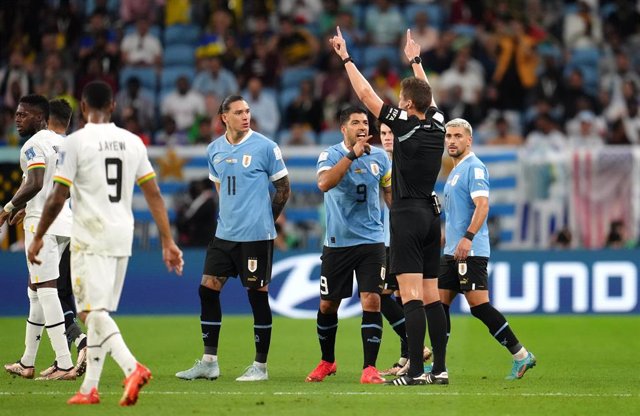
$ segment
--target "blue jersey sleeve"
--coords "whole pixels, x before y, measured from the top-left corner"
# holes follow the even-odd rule
[[[477,197],[489,197],[489,180],[488,171],[484,165],[475,165],[471,167],[468,176],[470,197],[473,199]]]
[[[332,167],[336,165],[340,158],[338,154],[330,148],[323,151],[319,156],[317,163],[317,174],[323,171],[331,169]]]
[[[209,173],[209,179],[214,182],[219,183],[220,181],[219,174],[216,172],[215,167],[215,163],[214,159],[215,149],[213,143],[208,147],[207,151],[208,159],[207,161]]]
[[[276,181],[286,176],[288,172],[284,163],[281,151],[277,144],[273,143],[273,145],[269,152],[268,161],[269,164],[268,169],[269,180],[272,182]]]

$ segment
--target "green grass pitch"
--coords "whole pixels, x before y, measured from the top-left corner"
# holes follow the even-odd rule
[[[377,415],[394,412],[405,414],[482,415],[624,415],[640,413],[640,336],[636,333],[640,327],[640,317],[618,316],[585,317],[581,316],[516,316],[508,320],[521,340],[538,357],[538,365],[521,380],[512,382],[503,379],[510,369],[511,356],[491,338],[482,324],[472,317],[454,316],[448,356],[450,386],[399,387],[359,384],[362,358],[358,319],[340,320],[337,343],[338,373],[321,383],[305,383],[304,378],[318,362],[320,356],[314,321],[275,318],[269,365],[270,381],[261,383],[239,383],[234,380],[253,359],[252,321],[250,317],[224,317],[219,354],[222,376],[217,380],[182,381],[174,377],[175,372],[190,367],[202,351],[198,316],[115,316],[127,343],[136,357],[152,369],[154,379],[143,390],[137,405],[124,410],[117,405],[121,392],[122,373],[111,358],[106,364],[100,387],[101,405],[68,407],[65,402],[79,387],[80,381],[37,382],[0,374],[0,415],[108,415],[117,414],[140,415]],[[23,351],[24,318],[0,318],[0,356],[4,363],[15,361]],[[398,357],[398,338],[387,326],[378,361],[379,368],[390,366]],[[35,369],[43,370],[53,359],[49,342],[44,336]]]

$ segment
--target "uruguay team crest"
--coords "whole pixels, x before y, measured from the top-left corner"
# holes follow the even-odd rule
[[[256,272],[258,264],[258,262],[257,258],[249,258],[248,260],[247,267],[249,271],[249,272],[253,273]],[[249,155],[249,159],[250,161],[250,157]]]
[[[376,176],[380,173],[380,169],[378,164],[376,163],[372,163],[370,164],[371,170],[374,176]]]
[[[462,276],[466,275],[467,271],[467,263],[465,262],[459,262],[458,265],[458,273],[461,277]]]
[[[243,155],[242,164],[245,168],[249,167],[250,163],[251,163],[252,157],[251,155],[245,155],[247,154]]]

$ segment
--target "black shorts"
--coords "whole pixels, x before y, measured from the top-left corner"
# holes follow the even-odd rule
[[[384,281],[384,285],[383,290],[399,290],[399,286],[395,274],[389,272],[390,268],[389,266],[390,260],[390,247],[385,247],[386,255],[386,267],[387,273]]]
[[[488,271],[487,273],[488,257],[483,257],[472,256],[466,258],[466,271],[464,266],[460,266],[458,262],[451,255],[444,255],[441,260],[438,284],[439,289],[449,290],[460,293],[476,290],[488,290]]]
[[[218,277],[235,277],[239,275],[244,287],[252,289],[260,288],[268,284],[271,279],[273,252],[273,240],[269,240],[246,242],[236,242],[220,239],[215,237],[208,245],[203,274]]]
[[[369,292],[380,293],[384,285],[384,278],[386,273],[385,262],[385,248],[384,243],[374,243],[341,248],[323,247],[320,286],[321,299],[328,300],[338,300],[351,297],[353,288],[353,275],[355,271],[359,292]]]
[[[390,272],[396,275],[404,273],[422,273],[425,279],[437,278],[440,258],[441,240],[440,217],[434,214],[430,200],[399,200],[394,202],[390,211],[390,233],[391,237],[390,250]]]

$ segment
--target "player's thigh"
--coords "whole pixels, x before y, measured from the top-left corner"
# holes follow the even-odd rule
[[[43,245],[38,255],[41,264],[30,263],[28,260],[27,265],[29,273],[30,282],[33,284],[48,282],[57,279],[59,275],[60,250],[56,236],[47,234],[42,237]],[[34,233],[27,231],[25,233],[25,251],[27,251],[33,240]]]
[[[81,251],[71,253],[71,263],[72,285],[78,311],[83,311],[87,312],[97,310],[115,311],[120,297],[128,258],[103,256]]]
[[[384,282],[386,270],[385,266],[386,260],[384,244],[380,243],[378,244],[365,244],[355,247],[353,254],[357,259],[357,263],[355,266],[355,272],[359,293],[368,292],[380,294],[384,286]]]
[[[488,291],[488,258],[484,257],[471,256],[467,258],[465,262],[458,262],[458,272],[461,292],[466,292],[479,290],[480,291]]]
[[[269,284],[271,279],[272,264],[273,258],[273,240],[263,240],[261,241],[244,242],[240,243],[240,250],[234,254],[234,261],[238,270],[243,286],[249,289],[259,289]]]
[[[233,260],[234,253],[238,250],[240,243],[233,242],[216,238],[214,237],[208,245],[203,270],[203,275],[221,277],[233,277],[237,276],[239,272]]]
[[[351,297],[353,290],[353,283],[354,271],[357,264],[357,260],[353,255],[352,247],[341,248],[328,247],[324,246],[321,258],[320,294],[322,299],[327,300],[338,300]]]

